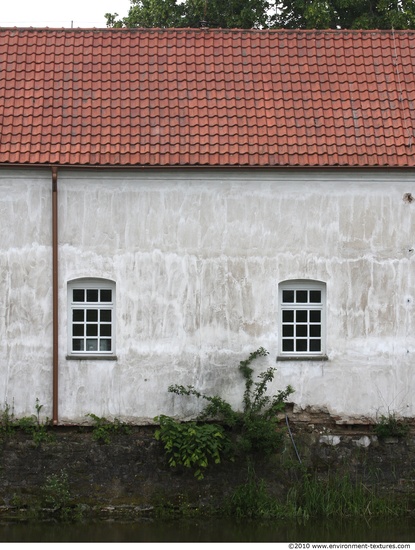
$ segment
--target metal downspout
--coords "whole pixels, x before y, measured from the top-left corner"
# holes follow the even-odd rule
[[[52,417],[53,425],[58,425],[58,189],[57,185],[58,177],[58,172],[57,167],[52,167],[52,267],[53,273],[52,275],[53,317],[52,321],[53,325],[53,385],[52,389],[53,393],[53,404]]]

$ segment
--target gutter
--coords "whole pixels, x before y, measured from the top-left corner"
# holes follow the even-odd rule
[[[404,165],[400,166],[392,165],[364,165],[360,166],[335,164],[331,165],[251,165],[245,164],[221,165],[188,164],[182,165],[178,164],[172,165],[150,165],[130,164],[126,165],[108,164],[101,165],[83,164],[62,164],[58,166],[62,169],[69,170],[136,170],[142,171],[149,170],[180,170],[180,169],[201,171],[201,169],[210,170],[227,170],[236,169],[266,171],[337,171],[341,170],[350,171],[376,171],[381,170],[412,171],[415,169],[415,162],[414,165]],[[0,162],[0,167],[7,168],[32,169],[47,169],[51,168],[51,163],[16,163]],[[54,165],[52,169],[59,167]]]
[[[58,425],[58,320],[58,232],[58,170],[56,166],[52,166],[52,255],[52,299],[53,303],[52,307],[53,311],[52,316],[53,333],[52,356],[52,417],[53,425]]]

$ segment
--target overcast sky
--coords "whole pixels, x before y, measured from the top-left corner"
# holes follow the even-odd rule
[[[117,13],[122,17],[127,16],[130,5],[130,0],[2,0],[0,11],[0,27],[24,27],[28,26],[37,27],[89,27],[106,28],[105,13]]]

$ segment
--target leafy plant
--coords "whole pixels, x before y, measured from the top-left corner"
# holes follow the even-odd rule
[[[402,438],[407,436],[409,431],[409,425],[405,422],[398,419],[394,413],[389,413],[387,416],[381,415],[380,419],[374,427],[374,432],[380,439],[388,437],[393,437]]]
[[[52,474],[47,477],[45,484],[41,487],[42,495],[42,503],[47,507],[56,510],[67,508],[71,497],[70,493],[68,477],[67,473],[62,470],[59,474]]]
[[[203,479],[204,475],[203,470],[207,468],[210,460],[217,464],[221,462],[221,453],[226,450],[228,443],[224,430],[221,426],[214,424],[180,423],[165,415],[161,415],[154,420],[159,421],[160,427],[155,433],[155,438],[163,442],[165,451],[169,457],[169,466],[174,467],[179,465],[189,468],[196,468],[194,474],[197,479]]]
[[[4,435],[10,435],[19,429],[32,436],[35,445],[38,446],[43,442],[51,441],[53,438],[49,431],[50,422],[48,418],[43,423],[40,418],[40,412],[43,407],[40,403],[38,398],[36,398],[35,408],[36,414],[16,419],[14,416],[14,410],[6,403],[5,408],[1,416],[1,433]]]
[[[279,421],[278,414],[284,410],[286,401],[295,390],[289,385],[272,396],[266,394],[268,385],[273,379],[277,369],[270,367],[259,375],[256,383],[253,378],[253,370],[250,365],[256,358],[269,355],[267,351],[261,347],[249,355],[247,359],[240,362],[239,369],[245,379],[245,389],[242,402],[243,408],[242,412],[233,410],[230,404],[218,396],[209,396],[201,393],[192,386],[172,385],[167,390],[178,395],[192,396],[206,400],[208,404],[199,416],[199,420],[215,419],[221,422],[226,426],[235,430],[239,434],[238,449],[244,453],[259,452],[268,455],[277,450],[280,445],[281,439],[278,435],[277,429]]]
[[[94,422],[94,426],[92,434],[94,440],[105,444],[109,444],[111,440],[111,435],[122,433],[126,434],[130,433],[130,427],[126,424],[120,421],[116,417],[113,422],[108,420],[104,417],[99,417],[96,415],[91,413],[86,416],[91,418]]]
[[[37,424],[35,420],[31,417],[25,417],[17,421],[17,426],[24,431],[32,436],[33,441],[36,446],[39,446],[43,442],[49,442],[53,441],[53,436],[48,431],[48,426],[45,424]]]
[[[48,428],[50,424],[48,417],[43,424],[40,419],[40,412],[43,407],[40,403],[38,398],[36,398],[35,408],[36,410],[36,415],[32,415],[31,417],[24,417],[16,421],[17,426],[21,429],[27,433],[32,435],[33,440],[36,446],[38,446],[43,442],[51,441],[53,439],[52,435],[48,432]]]
[[[0,426],[0,432],[2,436],[10,435],[14,430],[14,422],[15,424],[13,407],[6,403],[5,408],[1,415]]]
[[[30,507],[34,515],[34,519],[42,519],[51,515],[60,520],[78,521],[82,519],[85,509],[81,504],[73,505],[71,502],[72,498],[70,490],[68,475],[63,469],[57,474],[52,474],[47,477],[45,483],[41,488],[40,503],[44,508],[40,508],[35,506]]]

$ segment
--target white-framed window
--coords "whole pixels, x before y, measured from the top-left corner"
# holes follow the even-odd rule
[[[115,282],[104,279],[82,278],[68,282],[68,356],[115,356]]]
[[[310,358],[317,358],[326,359],[326,286],[323,282],[311,280],[291,280],[279,283],[279,348],[278,359],[293,358],[303,359]]]

